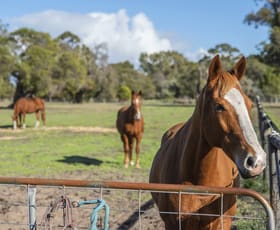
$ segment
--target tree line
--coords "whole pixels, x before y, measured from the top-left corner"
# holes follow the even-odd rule
[[[209,63],[213,55],[220,54],[225,67],[230,66],[242,55],[238,49],[226,43],[219,44],[208,50],[208,54],[196,62],[190,61],[182,54],[176,51],[163,51],[151,54],[141,53],[139,59],[139,66],[136,70],[134,65],[128,61],[112,64],[108,63],[108,50],[106,44],[99,44],[94,47],[89,47],[81,42],[80,38],[70,31],[65,31],[53,39],[50,34],[27,28],[22,28],[9,32],[6,25],[0,21],[0,99],[9,98],[14,102],[20,97],[33,94],[44,98],[49,101],[57,100],[78,103],[91,100],[102,101],[124,100],[128,98],[130,90],[142,90],[145,99],[195,98],[205,84]],[[250,96],[260,95],[265,96],[280,95],[280,12],[280,0],[256,0],[263,4],[257,12],[246,15],[244,22],[255,27],[266,25],[270,28],[269,41],[259,44],[259,55],[248,55],[246,76],[243,81],[243,87]]]

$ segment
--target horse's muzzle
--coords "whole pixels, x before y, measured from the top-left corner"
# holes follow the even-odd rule
[[[245,171],[241,170],[240,169],[242,177],[247,178],[254,177],[260,175],[263,171],[266,166],[266,159],[262,157],[255,157],[250,154],[248,154],[248,155],[245,159],[244,163],[244,167]],[[265,153],[261,155],[263,156],[264,155],[265,157]]]

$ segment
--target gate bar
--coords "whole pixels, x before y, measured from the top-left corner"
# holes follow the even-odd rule
[[[0,177],[0,184],[32,185],[51,186],[58,186],[81,187],[103,188],[126,189],[142,190],[157,191],[168,191],[200,193],[208,194],[209,193],[222,193],[228,195],[241,195],[250,196],[254,198],[259,201],[264,208],[268,217],[270,230],[275,230],[275,223],[274,214],[272,209],[268,201],[259,193],[249,189],[239,188],[235,188],[213,187],[192,185],[174,184],[143,183],[111,181],[80,180],[60,179],[27,178],[7,177]]]

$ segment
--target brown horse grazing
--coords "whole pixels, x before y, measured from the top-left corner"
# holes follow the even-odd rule
[[[46,124],[45,111],[45,105],[44,100],[43,100],[38,97],[34,97],[26,98],[28,97],[23,97],[19,99],[15,102],[14,109],[14,113],[12,117],[13,121],[13,125],[14,129],[21,126],[24,128],[26,127],[25,121],[25,117],[27,113],[35,113],[36,115],[36,120],[37,120],[35,125],[36,129],[39,126],[40,122],[40,118],[39,114],[41,111],[41,118],[43,122],[44,126]]]
[[[196,107],[190,119],[186,122],[174,126],[163,135],[161,145],[154,159],[150,174],[150,183],[185,184],[208,186],[227,187],[238,186],[239,172],[244,179],[256,176],[263,172],[266,164],[266,154],[259,144],[250,119],[250,111],[252,103],[242,90],[239,82],[245,71],[246,61],[243,56],[229,72],[222,70],[221,61],[217,54],[211,61],[207,83],[198,99]],[[166,229],[171,230],[179,229],[198,230],[230,229],[231,223],[231,217],[236,213],[236,197],[232,195],[224,195],[222,204],[220,195],[190,195],[186,194],[181,196],[181,206],[179,206],[179,194],[152,193],[153,199],[161,212],[182,212],[182,215],[173,215],[165,213],[160,213]],[[219,219],[219,216],[223,210],[224,217]],[[217,216],[206,216],[201,214],[213,214]]]
[[[144,119],[141,111],[142,99],[142,93],[140,90],[137,94],[132,90],[131,97],[131,104],[128,108],[127,106],[121,108],[118,112],[116,124],[117,129],[120,134],[121,139],[123,143],[124,152],[125,156],[124,161],[125,168],[127,168],[129,163],[133,165],[132,157],[134,142],[136,138],[136,167],[140,169],[140,160],[139,158],[141,141],[144,130]]]

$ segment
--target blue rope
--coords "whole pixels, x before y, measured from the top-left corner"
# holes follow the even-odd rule
[[[109,207],[103,199],[95,199],[97,200],[79,201],[78,203],[78,207],[83,206],[81,205],[96,204],[96,205],[93,209],[90,219],[90,230],[97,230],[97,223],[98,215],[98,211],[104,208],[105,210],[104,226],[104,230],[108,230],[109,228],[108,219],[109,221]]]

